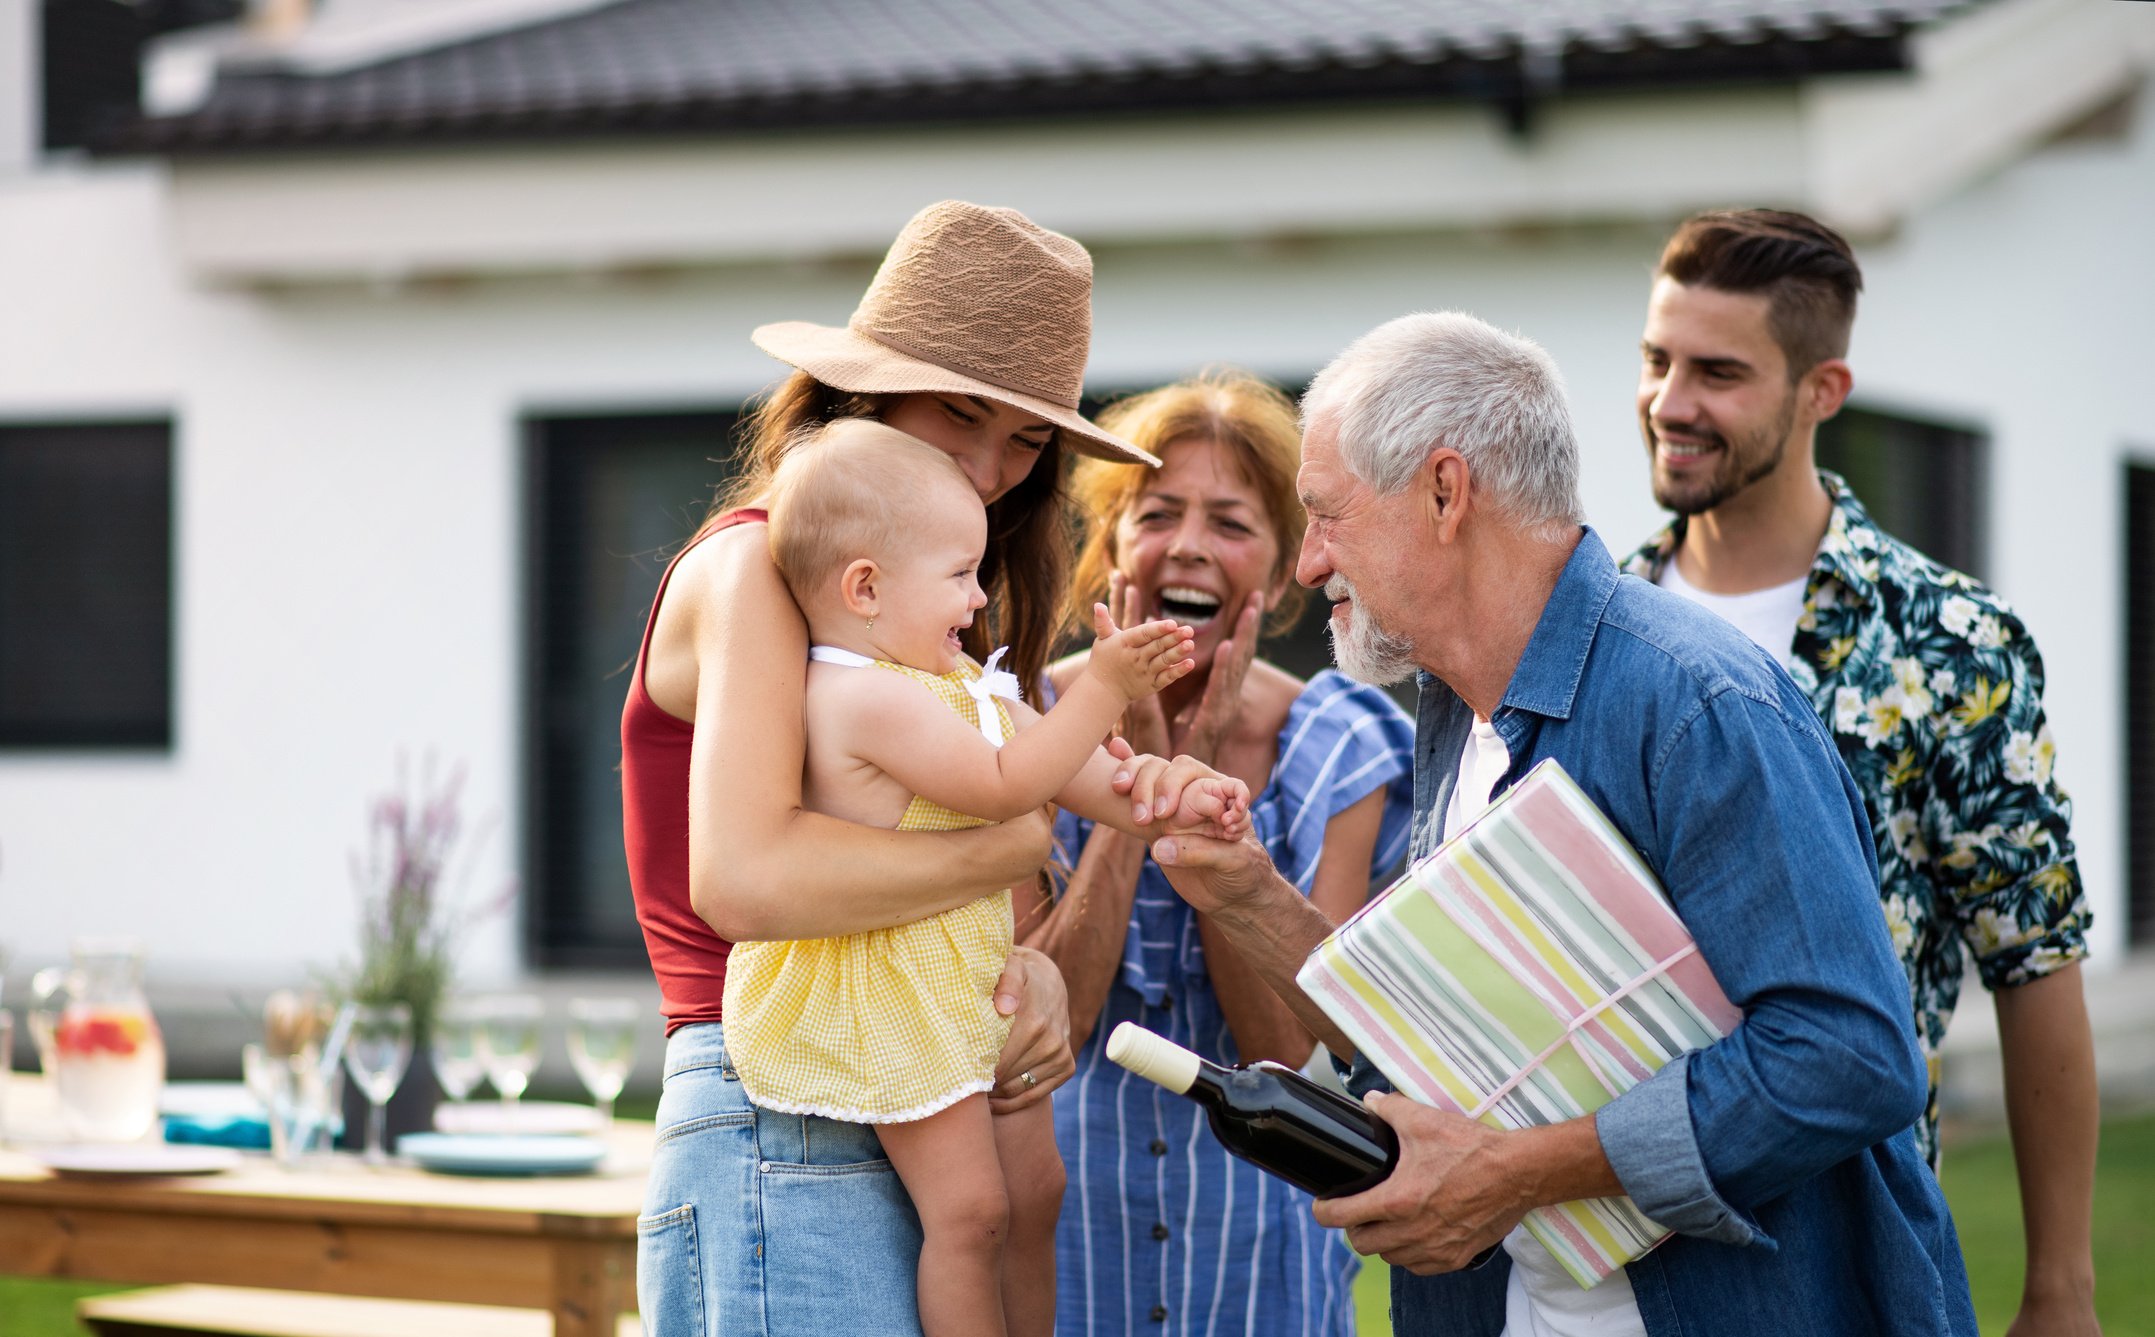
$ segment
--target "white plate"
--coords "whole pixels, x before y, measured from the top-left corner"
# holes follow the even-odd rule
[[[478,1175],[563,1175],[587,1173],[597,1168],[607,1152],[604,1144],[594,1138],[557,1136],[467,1135],[435,1132],[409,1134],[397,1140],[397,1152],[427,1170],[443,1173]]]
[[[499,1101],[482,1100],[463,1102],[444,1102],[435,1110],[435,1128],[444,1133],[487,1135],[562,1136],[601,1132],[601,1121],[596,1107],[566,1102],[522,1101],[512,1105]]]
[[[158,1107],[162,1115],[203,1119],[261,1117],[265,1112],[260,1101],[242,1082],[176,1081],[165,1083]]]
[[[90,1144],[45,1147],[33,1150],[30,1155],[58,1174],[89,1177],[132,1177],[212,1174],[228,1170],[241,1163],[241,1154],[230,1148],[179,1144],[137,1143],[104,1145]]]

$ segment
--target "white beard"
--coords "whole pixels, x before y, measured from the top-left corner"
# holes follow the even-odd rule
[[[1382,687],[1404,681],[1416,672],[1412,643],[1386,631],[1366,614],[1350,582],[1337,574],[1328,581],[1323,592],[1334,601],[1350,600],[1343,630],[1339,619],[1328,620],[1327,630],[1336,664],[1349,677]]]

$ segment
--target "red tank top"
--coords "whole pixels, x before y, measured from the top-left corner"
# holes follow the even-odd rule
[[[721,1021],[725,967],[731,944],[718,936],[693,908],[690,896],[689,829],[689,774],[694,725],[669,714],[650,697],[644,682],[645,664],[658,609],[676,565],[695,543],[670,562],[653,599],[621,720],[624,840],[636,912],[659,988],[668,1035],[685,1024]],[[738,524],[766,522],[764,510],[743,508],[724,514],[703,538]]]

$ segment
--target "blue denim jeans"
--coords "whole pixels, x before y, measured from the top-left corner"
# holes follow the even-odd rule
[[[915,1277],[922,1236],[916,1213],[871,1127],[761,1110],[749,1104],[727,1057],[721,1025],[683,1026],[667,1043],[657,1146],[639,1226],[637,1294],[646,1337],[824,1337],[853,1332],[919,1337]]]

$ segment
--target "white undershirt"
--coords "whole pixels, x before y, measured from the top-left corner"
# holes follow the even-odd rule
[[[1647,1337],[1628,1274],[1620,1270],[1592,1289],[1582,1289],[1547,1250],[1521,1227],[1514,1229],[1502,1243],[1513,1264],[1508,1281],[1504,1337]],[[1462,748],[1456,780],[1446,811],[1444,835],[1447,840],[1489,808],[1491,792],[1509,764],[1508,749],[1491,724],[1476,718]]]
[[[1699,589],[1684,579],[1673,557],[1665,563],[1656,584],[1722,617],[1758,644],[1786,668],[1792,659],[1794,636],[1803,611],[1808,573],[1787,583],[1736,595],[1716,594]]]

